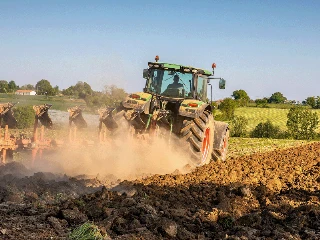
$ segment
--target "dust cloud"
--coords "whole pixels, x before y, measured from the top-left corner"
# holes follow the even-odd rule
[[[103,178],[112,176],[113,178],[123,180],[130,180],[154,174],[170,174],[178,170],[181,174],[191,169],[185,166],[189,166],[191,159],[182,149],[176,136],[171,135],[170,142],[168,137],[152,137],[148,139],[140,139],[132,136],[125,130],[115,136],[108,133],[105,141],[99,143],[98,132],[97,128],[88,128],[79,133],[79,137],[75,143],[70,143],[66,139],[64,144],[54,152],[44,152],[43,159],[37,159],[33,166],[34,171],[38,171],[67,174],[69,176],[74,176],[85,175],[90,177]],[[92,121],[88,122],[88,125],[94,126],[94,121],[97,127],[98,123],[92,117]],[[92,144],[87,144],[82,141],[90,140]]]

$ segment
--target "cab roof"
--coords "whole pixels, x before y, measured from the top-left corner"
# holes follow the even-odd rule
[[[193,66],[188,66],[177,64],[161,62],[148,62],[149,69],[150,68],[156,69],[173,70],[181,72],[184,72],[197,73],[205,75],[210,76],[212,75],[212,71],[207,70],[199,68],[191,67]]]

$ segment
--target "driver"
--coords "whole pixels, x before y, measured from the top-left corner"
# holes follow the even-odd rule
[[[183,88],[183,84],[179,83],[179,76],[177,75],[175,75],[173,81],[174,81],[173,83],[168,85],[167,89],[174,89]]]

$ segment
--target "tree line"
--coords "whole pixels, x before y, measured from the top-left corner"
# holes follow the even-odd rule
[[[320,138],[320,135],[316,131],[319,123],[319,119],[317,113],[311,111],[308,107],[297,105],[295,101],[287,101],[287,98],[283,96],[283,94],[279,92],[274,93],[268,98],[251,100],[248,95],[244,90],[235,90],[231,96],[233,98],[224,98],[219,104],[215,103],[215,108],[220,110],[222,114],[218,115],[214,113],[216,120],[229,121],[231,128],[231,136],[238,137],[245,137],[247,136],[261,138],[279,138],[308,139]],[[289,104],[290,109],[287,115],[287,131],[281,131],[279,127],[275,125],[269,120],[260,123],[254,128],[252,132],[248,133],[246,129],[249,120],[242,116],[235,116],[235,108],[246,106],[250,101],[256,103],[256,107],[258,106],[267,107],[268,102],[276,104],[285,103]],[[314,109],[320,109],[320,97],[309,97],[301,103],[304,105],[309,106]]]
[[[257,106],[265,106],[269,103],[271,103],[278,104],[287,102],[287,98],[280,92],[276,92],[271,95],[270,97],[266,97],[259,99],[251,100],[246,91],[241,89],[233,92],[234,93],[230,96],[235,100],[236,100],[239,105],[242,106],[248,106],[246,105],[250,102],[255,102]]]
[[[289,101],[281,92],[277,92],[273,93],[270,97],[259,98],[254,100],[251,99],[245,90],[240,89],[233,92],[231,96],[238,106],[246,106],[250,103],[254,102],[256,105],[256,107],[267,107],[267,104],[281,104],[285,103],[292,104],[296,104],[298,103],[294,100]],[[303,102],[302,100],[302,105],[306,105],[309,106],[314,109],[320,109],[320,96],[314,97],[316,96],[310,96],[312,97],[307,97]]]
[[[45,79],[42,79],[35,84],[37,85],[27,84],[22,86],[18,86],[13,80],[9,81],[4,80],[0,80],[0,93],[13,93],[18,90],[32,90],[36,91],[36,94],[39,95],[54,96],[59,95],[69,96],[71,98],[76,98],[83,99],[86,103],[87,106],[92,108],[96,107],[107,106],[115,106],[127,96],[125,90],[114,85],[109,85],[104,87],[103,91],[94,91],[89,84],[85,82],[79,81],[74,85],[62,90],[60,90],[58,86],[53,87],[49,81]]]
[[[16,84],[14,80],[9,81],[5,80],[0,80],[0,93],[13,93],[18,90],[34,90],[39,95],[46,95],[53,96],[59,94],[59,88],[58,86],[52,87],[51,83],[47,80],[45,79],[41,79],[43,80],[38,81],[36,85],[31,84],[27,84],[20,86]]]

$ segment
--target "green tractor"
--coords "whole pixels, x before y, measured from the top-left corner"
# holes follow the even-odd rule
[[[205,70],[188,66],[159,62],[159,57],[156,55],[155,62],[148,62],[148,69],[143,69],[143,76],[146,80],[145,88],[140,92],[130,94],[117,108],[108,108],[100,113],[100,131],[103,124],[114,133],[123,133],[124,127],[123,122],[126,122],[129,127],[124,131],[133,130],[134,136],[146,138],[145,136],[159,136],[171,138],[174,133],[180,140],[179,145],[186,148],[196,166],[200,166],[209,163],[211,159],[215,160],[220,159],[224,161],[226,157],[228,145],[229,131],[228,124],[214,120],[212,112],[212,106],[207,98],[207,91],[211,79],[220,79],[219,84],[220,89],[225,89],[225,80],[222,78],[213,78],[214,72],[215,64],[212,65],[213,71]],[[211,97],[212,95],[212,85],[211,87]]]

